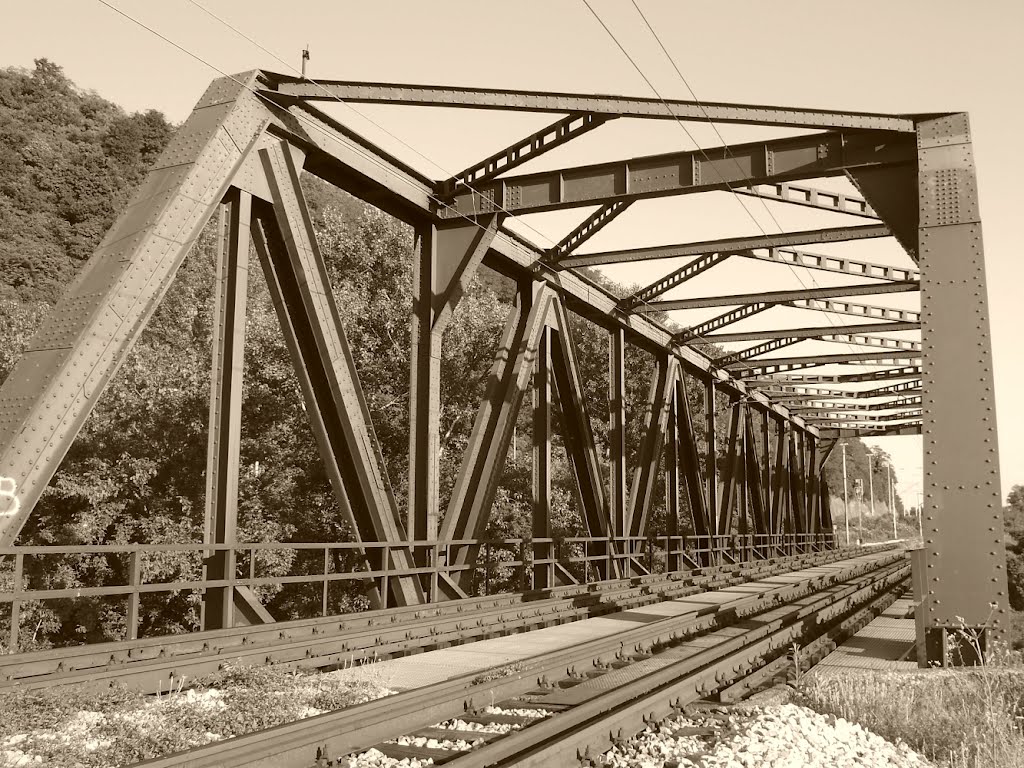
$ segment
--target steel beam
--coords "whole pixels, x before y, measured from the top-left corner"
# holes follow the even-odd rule
[[[815,128],[841,128],[877,131],[914,132],[913,118],[907,116],[711,102],[702,102],[639,97],[427,85],[399,84],[333,80],[320,80],[316,83],[267,71],[266,76],[271,81],[267,93],[308,101],[330,101],[341,100],[352,103],[376,103],[542,112],[570,112],[657,119],[672,119]]]
[[[248,193],[232,189],[221,209],[218,224],[218,245],[214,302],[213,350],[207,460],[204,542],[210,544],[234,544],[236,539],[244,356],[252,199]],[[234,624],[234,586],[208,588],[203,595],[202,625],[204,630],[231,628]],[[235,571],[233,551],[217,550],[206,561],[205,577],[212,580],[233,580]]]
[[[290,103],[280,108],[270,106],[268,132],[301,148],[308,154],[304,169],[397,217],[416,226],[439,221],[431,209],[434,182],[371,144],[320,111],[301,103]],[[568,270],[558,271],[543,263],[544,252],[521,236],[502,230],[495,237],[485,262],[489,261],[501,272],[514,272],[520,279],[545,281],[585,316],[607,328],[623,327],[635,342],[653,351],[669,350],[693,370],[717,376],[723,387],[754,398],[783,418],[790,418],[785,408],[772,403],[760,394],[748,392],[745,385],[722,372],[714,371],[708,358],[696,350],[672,345],[670,332],[649,319],[624,311],[618,299],[591,279]]]
[[[862,355],[838,355],[815,357],[781,359],[778,363],[771,359],[756,361],[756,365],[747,364],[746,369],[733,371],[739,376],[748,378],[783,373],[831,364],[879,365],[883,366],[905,364],[919,362],[921,358],[873,358],[865,355],[878,354],[889,355],[884,353],[866,353]]]
[[[842,314],[881,320],[887,320],[899,322],[919,322],[921,315],[919,311],[906,310],[875,305],[869,305],[818,299],[807,299],[791,301],[790,306],[797,308]]]
[[[458,191],[467,187],[488,182],[503,173],[507,172],[604,124],[610,117],[591,114],[571,114],[549,126],[472,165],[439,185],[439,193],[446,198],[454,196]]]
[[[621,329],[613,329],[609,336],[609,419],[610,500],[613,531],[618,538],[628,536],[629,527],[628,520],[629,515],[628,500],[629,488],[627,480],[626,453],[626,418],[625,414],[626,394],[625,351],[625,335]]]
[[[611,530],[611,521],[607,519],[607,514],[600,468],[590,420],[587,411],[582,382],[567,312],[557,297],[552,303],[552,318],[558,325],[552,350],[554,378],[559,399],[563,440],[571,464],[582,509],[580,515],[587,529],[588,535],[594,537],[607,537]],[[596,567],[604,578],[611,576],[600,564]]]
[[[814,253],[793,248],[771,247],[764,253],[748,251],[734,254],[747,258],[777,263],[814,270],[899,282],[920,281],[920,274],[918,270],[874,262],[870,262]]]
[[[971,135],[967,114],[957,114],[918,122],[918,250],[923,277],[922,292],[925,402],[923,411],[925,587],[923,624],[925,653],[918,661],[948,663],[947,643],[965,648],[957,633],[960,626],[983,628],[985,648],[1008,641],[1011,617],[1008,601],[997,434],[983,245]],[[970,656],[961,663],[973,664]]]
[[[658,470],[668,425],[668,420],[676,381],[679,372],[678,361],[673,357],[658,359],[652,381],[646,409],[647,421],[644,438],[637,455],[636,468],[630,494],[629,517],[630,536],[642,536],[646,534],[648,519],[658,477]]]
[[[645,312],[683,310],[724,306],[735,306],[753,303],[784,304],[801,300],[860,295],[867,295],[918,291],[920,287],[918,282],[892,282],[886,283],[833,286],[727,295],[723,296],[678,299],[647,302],[637,307],[634,311]]]
[[[754,187],[734,187],[733,191],[737,194],[825,210],[829,210],[850,215],[878,220],[880,218],[863,198],[823,189],[788,183],[773,184]]]
[[[679,463],[686,486],[687,499],[691,517],[692,529],[696,535],[703,536],[711,534],[714,528],[709,515],[709,504],[702,466],[704,462],[699,453],[686,383],[686,375],[681,372],[676,382],[675,393],[677,421],[677,431],[673,437],[679,446]]]
[[[702,333],[704,340],[714,343],[722,343],[772,339],[795,338],[805,339],[846,334],[857,334],[867,331],[893,332],[920,329],[919,321],[905,321],[900,322],[865,324],[838,326],[834,325],[813,327],[729,333],[706,335]],[[756,304],[749,307],[760,307],[760,304]]]
[[[705,383],[705,406],[706,444],[707,490],[707,512],[711,525],[711,533],[716,535],[722,533],[719,527],[719,502],[717,456],[717,415],[716,394],[717,387],[715,380],[709,378]]]
[[[548,251],[546,258],[555,262],[573,252],[615,219],[629,207],[630,202],[616,202],[603,205],[580,224]]]
[[[423,541],[437,539],[439,513],[438,500],[440,413],[440,370],[442,338],[456,308],[494,238],[499,223],[496,215],[476,220],[455,222],[447,226],[421,225],[416,232],[417,242],[413,257],[413,303],[411,316],[409,472],[407,529],[414,540]]]
[[[879,403],[837,403],[825,400],[809,400],[793,407],[794,410],[799,412],[829,410],[844,411],[871,411],[886,410],[909,406],[921,406],[923,399],[919,396],[903,398],[897,398]]]
[[[921,342],[896,338],[870,335],[848,334],[832,334],[819,337],[824,341],[853,345],[882,348],[892,350],[920,352],[922,348]]]
[[[758,249],[830,242],[842,242],[891,236],[891,232],[885,224],[865,225],[841,227],[776,234],[726,238],[699,242],[618,250],[575,255],[559,261],[558,266],[562,268],[665,259],[725,252],[734,255],[746,255],[742,252]],[[659,280],[654,285],[663,286],[658,293],[663,293],[678,284],[672,280],[678,273],[681,277],[688,265]],[[644,289],[637,293],[649,301],[648,289]]]
[[[854,437],[865,437],[912,435],[922,435],[922,430],[921,422],[901,425],[864,425],[852,428],[848,425],[840,424],[820,424],[819,432],[820,436],[835,439]]]
[[[540,334],[533,378],[533,461],[532,465],[533,491],[533,511],[532,534],[535,539],[548,539],[552,537],[551,517],[551,424],[552,403],[551,356],[551,327],[545,327]],[[554,586],[554,567],[547,564],[534,565],[534,589],[546,589]],[[535,551],[553,557],[550,545],[537,549],[539,545],[535,544]]]
[[[709,254],[702,255],[691,261],[684,267],[639,291],[623,301],[622,304],[625,309],[635,310],[662,293],[687,281],[712,268],[726,259],[732,254],[725,252],[716,252]]]
[[[795,337],[772,340],[762,344],[737,352],[714,359],[715,364],[721,367],[728,367],[732,364],[752,359],[760,355],[786,347],[800,342],[802,339]]]
[[[841,354],[825,355],[821,354],[795,357],[782,357],[762,359],[755,361],[756,365],[752,370],[757,371],[767,368],[809,364],[818,365],[864,363],[870,362],[887,366],[898,365],[909,365],[915,360],[919,360],[921,356],[905,358],[893,358],[891,351],[884,351],[870,352],[866,351]]]
[[[522,398],[528,386],[538,351],[538,345],[554,300],[553,292],[542,283],[536,283],[529,289],[520,291],[518,300],[510,313],[500,340],[486,387],[440,531],[440,538],[444,540],[483,539],[494,495],[500,481]],[[465,565],[475,560],[475,548],[461,548],[457,563]],[[463,590],[468,587],[471,574],[462,570],[455,580]]]
[[[626,160],[519,175],[506,176],[456,193],[451,206],[437,210],[442,219],[500,211],[517,215],[599,204],[726,189],[735,184],[744,185],[839,175],[852,168],[882,166],[912,162],[916,144],[907,137],[896,134],[861,134],[830,132],[700,150],[630,158]]]
[[[396,543],[408,541],[373,429],[355,366],[299,183],[299,167],[289,146],[277,144],[258,152],[274,199],[271,213],[262,212],[264,236],[269,232],[266,222],[272,215],[277,228],[263,245],[283,293],[302,359],[295,362],[309,373],[312,399],[307,405],[307,415],[312,409],[323,424],[320,448],[343,512],[349,512],[353,529],[360,540]],[[406,577],[392,579],[391,596],[401,605],[424,602],[423,593],[417,580]],[[389,555],[398,567],[412,568],[411,551],[396,548]]]
[[[705,335],[712,331],[732,324],[769,309],[771,304],[759,302],[740,307],[708,320],[698,325],[687,328],[675,335],[674,340],[679,343],[688,344],[698,341],[705,340]]]

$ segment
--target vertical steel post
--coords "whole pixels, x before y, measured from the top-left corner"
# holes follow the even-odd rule
[[[438,532],[438,484],[441,346],[444,331],[469,282],[475,274],[497,230],[498,217],[490,216],[479,222],[457,222],[446,226],[428,225],[417,228],[413,267],[413,306],[411,315],[409,483],[407,532],[412,540],[434,540]]]
[[[968,115],[962,113],[918,121],[918,253],[921,272],[923,383],[924,512],[924,534],[926,578],[926,644],[929,661],[945,662],[940,653],[949,631],[962,623],[975,628],[985,627],[983,642],[990,649],[993,641],[1005,642],[1008,636],[1009,612],[991,350],[982,231]]]
[[[677,381],[672,381],[668,395],[670,403],[667,428],[665,432],[665,461],[666,529],[666,571],[671,572],[679,569],[678,557],[673,552],[673,540],[678,534],[678,525],[680,510],[679,442],[678,437],[678,417],[680,405],[679,400],[680,395]]]
[[[551,539],[550,512],[551,480],[550,476],[551,450],[551,328],[545,327],[541,332],[538,345],[536,366],[534,372],[533,401],[533,510],[532,533],[534,539]],[[534,589],[547,589],[554,586],[554,562],[534,566]],[[552,546],[549,541],[538,545],[535,540],[533,547],[534,558],[551,560],[553,555]]]
[[[628,492],[625,439],[625,344],[624,331],[619,327],[610,331],[609,342],[609,440],[610,464],[610,508],[612,523],[612,536],[618,538],[630,536],[627,526],[628,504]],[[619,541],[613,547],[621,547],[620,555],[631,555],[629,545]],[[628,559],[620,562],[625,566]]]
[[[843,463],[843,487],[844,509],[846,545],[850,547],[849,507],[848,504],[848,486],[846,456],[846,442],[841,443]]]
[[[708,378],[706,386],[706,402],[705,411],[706,421],[707,451],[706,460],[707,464],[708,504],[708,511],[712,524],[710,535],[714,536],[719,532],[718,513],[717,435],[715,414],[716,410],[716,381],[712,378]]]
[[[232,188],[220,210],[215,297],[215,313],[207,467],[205,543],[221,545],[235,543],[236,535],[246,311],[250,239],[251,197],[248,193]],[[229,628],[234,624],[234,588],[228,585],[206,589],[204,597],[203,626],[206,630]],[[206,575],[209,580],[226,580],[234,574],[233,550],[215,550],[206,561]]]
[[[869,497],[870,511],[869,516],[873,519],[875,514],[873,488],[873,457],[869,448],[868,453],[869,475]]]

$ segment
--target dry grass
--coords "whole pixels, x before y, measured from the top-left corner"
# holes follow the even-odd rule
[[[800,682],[801,703],[819,712],[839,716],[858,723],[893,742],[903,740],[918,752],[938,764],[952,768],[1019,768],[1024,765],[1024,733],[1021,726],[1024,709],[1024,669],[1019,664],[990,664],[980,667],[912,672],[862,673],[819,679],[812,675]]]

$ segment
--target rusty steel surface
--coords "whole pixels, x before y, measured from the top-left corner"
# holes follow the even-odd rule
[[[267,621],[245,583],[235,583],[232,556],[238,465],[239,347],[244,344],[244,292],[238,286],[251,236],[270,290],[338,509],[354,530],[379,605],[415,605],[436,594],[461,599],[467,592],[523,398],[530,389],[535,425],[534,532],[550,532],[551,410],[556,403],[588,547],[585,565],[604,578],[648,571],[652,539],[686,529],[707,537],[782,535],[789,546],[828,540],[831,521],[817,451],[845,435],[924,434],[925,451],[925,627],[941,639],[958,616],[973,626],[1006,630],[1007,597],[981,223],[967,115],[894,115],[575,94],[336,81],[308,82],[261,70],[214,80],[80,275],[40,328],[0,390],[0,494],[8,503],[0,522],[0,546],[11,546],[96,402],[160,301],[200,230],[220,210],[224,211],[211,396],[206,543],[212,547],[205,580],[207,627],[228,626],[239,618]],[[298,180],[307,171],[414,226],[417,240],[411,334],[408,518],[401,518]],[[390,155],[312,104],[337,99],[357,102],[553,112],[561,118],[445,179],[433,179]],[[482,264],[515,281],[516,295],[443,522],[439,505],[440,348],[444,329]],[[871,222],[671,244],[585,252],[606,225],[626,233],[635,210],[652,198],[723,191]],[[655,155],[625,147],[622,159],[522,173],[518,167],[619,117],[812,128],[816,133]],[[697,297],[687,290],[690,279],[739,260],[875,280],[850,286]],[[608,333],[612,477],[602,474],[569,317],[599,326]],[[642,443],[632,478],[627,476],[624,444],[625,347],[652,353],[658,365],[642,413]],[[578,267],[678,259],[690,260],[627,297],[615,296]],[[517,215],[591,208],[552,248],[541,248],[505,226]],[[796,246],[874,240],[894,237],[914,264],[908,267],[804,251]],[[778,307],[826,312],[831,324],[804,328],[754,327]],[[764,357],[807,339],[876,348],[882,351]],[[920,291],[922,310],[849,302],[847,296]],[[719,306],[733,308],[702,323],[668,325],[661,312]],[[695,438],[687,391],[704,388],[704,456]],[[672,518],[665,531],[650,530],[652,498],[662,482]],[[553,587],[574,577],[550,555],[532,574]],[[411,543],[438,538],[453,543],[442,563]],[[705,353],[701,344],[769,341],[724,355]],[[846,373],[793,373],[836,364],[886,367]],[[16,639],[22,593],[9,594],[12,637]],[[731,406],[729,434],[716,434],[715,410]],[[863,397],[879,399],[862,410],[832,402]],[[876,333],[921,330],[921,342]],[[671,566],[686,560],[685,550],[665,547]],[[822,188],[837,177],[859,194]],[[870,322],[836,325],[831,315],[850,315]],[[741,321],[748,330],[705,335]],[[685,286],[687,293],[651,301]]]

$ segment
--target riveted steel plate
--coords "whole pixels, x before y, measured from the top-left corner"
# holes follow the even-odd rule
[[[977,207],[971,146],[943,141],[962,141],[966,124],[944,118],[921,124],[921,229],[919,233],[922,298],[924,485],[925,588],[927,593],[925,627],[992,624],[1000,634],[1009,626],[991,353],[981,225],[975,222]]]
[[[64,349],[71,348],[92,315],[104,300],[105,292],[79,295],[61,302],[50,311],[29,343],[28,349],[35,351],[49,349]]]
[[[193,109],[199,109],[227,102],[233,102],[245,91],[255,86],[257,70],[250,71],[216,79],[207,88]]]
[[[920,226],[928,227],[979,221],[980,217],[972,151],[970,144],[958,144],[920,150],[918,191],[919,195]]]
[[[958,113],[939,118],[920,122],[917,127],[917,145],[919,149],[956,144],[970,144],[971,138],[968,115],[964,113]]]

